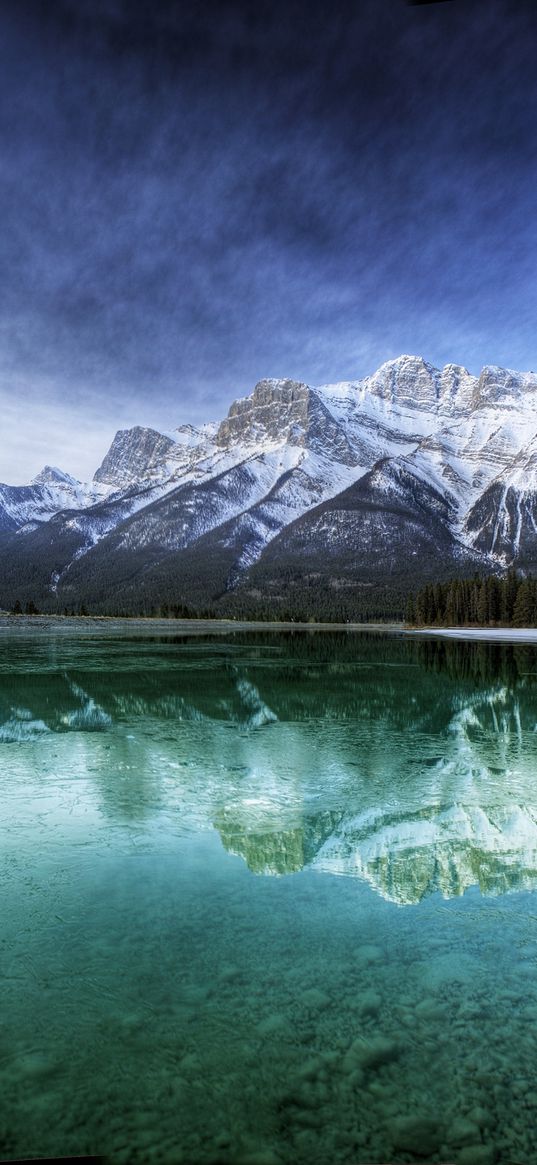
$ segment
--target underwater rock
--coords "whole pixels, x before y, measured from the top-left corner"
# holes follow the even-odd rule
[[[318,1058],[310,1058],[299,1068],[298,1073],[299,1079],[306,1081],[312,1081],[318,1078],[320,1073],[325,1071],[324,1061]]]
[[[379,961],[382,959],[382,950],[378,947],[371,944],[365,944],[364,946],[360,947],[356,953],[356,958],[360,965],[367,966]]]
[[[363,1067],[377,1067],[390,1062],[397,1058],[400,1054],[400,1050],[399,1046],[395,1040],[380,1036],[368,1042],[362,1050],[359,1058]]]
[[[262,1149],[242,1155],[238,1159],[237,1165],[281,1165],[281,1159],[271,1148]]]
[[[440,1020],[444,1018],[446,1013],[446,1009],[445,1004],[439,1002],[437,998],[433,997],[427,997],[418,1002],[414,1009],[416,1015],[427,1020],[432,1020],[436,1019]]]
[[[349,1072],[358,1067],[365,1068],[374,1068],[390,1062],[399,1057],[400,1049],[396,1041],[383,1036],[379,1036],[367,1041],[355,1040],[344,1058],[343,1065],[344,1071]]]
[[[370,990],[363,993],[357,1002],[358,1011],[364,1016],[373,1016],[377,1015],[381,1008],[382,1004],[382,997],[376,991]]]
[[[323,1122],[323,1118],[320,1112],[313,1108],[297,1108],[294,1114],[294,1120],[301,1125],[310,1128],[319,1128]]]
[[[28,1051],[19,1055],[16,1060],[14,1066],[14,1075],[31,1079],[36,1079],[45,1078],[55,1074],[59,1070],[59,1065],[52,1059],[45,1054],[39,1051]]]
[[[241,968],[232,964],[224,964],[220,969],[218,977],[221,983],[231,983],[235,982],[242,977],[242,973]]]
[[[449,1143],[455,1146],[461,1146],[474,1145],[480,1141],[480,1131],[477,1125],[467,1119],[460,1117],[455,1120],[449,1128],[448,1137]]]
[[[292,1088],[282,1097],[281,1104],[281,1109],[292,1109],[296,1116],[295,1110],[316,1108],[318,1106],[319,1098],[317,1090],[308,1082],[303,1082]]]
[[[275,1013],[268,1016],[259,1022],[256,1029],[258,1034],[264,1037],[268,1037],[274,1035],[280,1035],[286,1032],[290,1033],[289,1023],[283,1015]]]
[[[204,1003],[208,999],[210,992],[210,988],[208,985],[193,983],[184,986],[181,993],[183,1001],[193,1006],[198,1006]]]
[[[480,1129],[491,1128],[494,1124],[494,1118],[492,1114],[485,1109],[479,1106],[476,1106],[467,1113],[467,1119],[477,1125]]]
[[[425,1157],[437,1152],[442,1142],[443,1136],[443,1130],[435,1119],[428,1117],[410,1116],[412,1117],[401,1117],[394,1121],[390,1129],[394,1147],[398,1150]]]
[[[458,1156],[458,1165],[494,1165],[495,1157],[495,1150],[492,1145],[482,1144],[476,1144],[462,1149]]]
[[[188,1075],[196,1075],[201,1072],[201,1061],[198,1055],[194,1052],[188,1052],[180,1059],[180,1069]]]
[[[305,990],[300,998],[303,1005],[312,1010],[324,1010],[331,1005],[330,997],[317,988],[313,987]]]
[[[227,1148],[231,1145],[232,1141],[232,1137],[230,1133],[226,1130],[222,1130],[215,1138],[215,1144],[218,1149]]]

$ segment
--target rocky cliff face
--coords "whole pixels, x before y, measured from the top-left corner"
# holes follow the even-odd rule
[[[238,443],[255,446],[286,443],[314,450],[324,455],[329,454],[343,465],[356,465],[359,460],[342,427],[336,421],[314,390],[305,384],[289,380],[276,380],[264,379],[257,384],[251,396],[236,401],[232,404],[227,417],[219,426],[215,440],[219,447],[227,448]]]
[[[455,363],[438,370],[420,357],[404,356],[388,362],[366,380],[314,387],[289,379],[261,379],[249,397],[234,401],[225,420],[198,430],[188,425],[169,433],[138,427],[118,433],[89,487],[48,466],[29,487],[0,486],[0,532],[6,544],[0,564],[0,581],[10,602],[31,573],[36,602],[57,601],[68,581],[71,600],[83,593],[86,604],[95,601],[95,578],[114,573],[114,594],[136,596],[137,579],[157,593],[176,591],[190,604],[203,592],[205,602],[222,602],[225,595],[242,593],[246,603],[266,589],[284,603],[281,578],[300,580],[306,570],[328,589],[377,584],[384,574],[397,584],[459,571],[494,570],[517,562],[525,569],[537,568],[537,375],[488,366],[476,377]],[[43,559],[42,523],[54,520],[55,569],[51,578],[48,552]]]
[[[102,463],[94,475],[94,481],[119,488],[125,487],[135,482],[145,482],[170,475],[167,460],[175,448],[175,442],[169,437],[149,428],[136,427],[129,430],[121,430],[117,432],[111,446]]]

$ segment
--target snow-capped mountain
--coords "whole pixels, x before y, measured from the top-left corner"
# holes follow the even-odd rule
[[[146,604],[160,600],[242,610],[269,596],[276,605],[296,606],[299,593],[335,595],[351,615],[357,592],[376,583],[404,589],[407,583],[457,572],[500,569],[514,562],[528,570],[537,563],[537,375],[489,366],[477,378],[453,363],[438,370],[419,357],[403,356],[388,362],[366,380],[313,387],[288,379],[262,379],[249,396],[234,401],[222,422],[200,427],[183,426],[165,433],[139,427],[118,432],[91,484],[84,484],[48,466],[26,487],[0,486],[1,586],[7,602],[30,597],[44,606],[81,601],[106,610],[112,591],[117,604],[133,610],[141,596]]]
[[[0,532],[15,530],[29,522],[33,523],[45,521],[60,511],[70,508],[77,509],[84,509],[105,498],[109,490],[95,479],[93,483],[88,485],[80,482],[58,468],[46,465],[28,486],[11,486],[0,483]]]

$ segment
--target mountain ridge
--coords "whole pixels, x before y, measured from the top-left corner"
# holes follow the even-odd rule
[[[0,485],[0,590],[6,603],[32,598],[46,610],[79,603],[104,610],[112,595],[118,608],[136,609],[137,594],[147,604],[178,602],[244,613],[261,605],[307,611],[335,606],[348,618],[367,589],[392,591],[399,604],[408,584],[453,573],[498,572],[513,564],[527,571],[537,566],[537,374],[487,365],[477,377],[455,363],[438,369],[419,356],[404,355],[386,362],[366,379],[315,386],[287,378],[262,378],[249,395],[233,401],[224,420],[199,427],[184,425],[166,432],[140,426],[117,432],[91,483],[83,483],[49,465],[27,486]]]

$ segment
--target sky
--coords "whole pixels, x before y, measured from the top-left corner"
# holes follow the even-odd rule
[[[457,0],[412,4],[402,0],[196,0],[2,0],[0,24],[0,481],[25,483],[47,462],[87,480],[99,464],[117,428],[138,424],[164,428],[222,418],[234,398],[248,394],[264,376],[288,376],[314,384],[364,377],[401,352],[422,355],[433,364],[460,363],[476,374],[485,363],[537,370],[537,7],[532,0]]]

